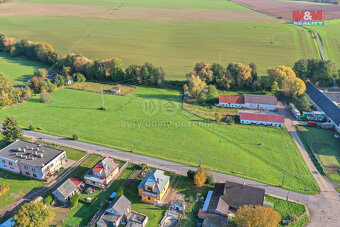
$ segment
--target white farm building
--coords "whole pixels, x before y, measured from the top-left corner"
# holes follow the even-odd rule
[[[274,115],[255,113],[248,113],[242,112],[239,114],[240,118],[240,123],[243,124],[250,124],[261,125],[270,126],[283,127],[284,123],[284,116],[278,115]]]
[[[219,98],[219,102],[218,106],[224,107],[235,108],[256,109],[265,110],[269,110],[271,111],[276,110],[277,106],[277,99],[275,96],[257,95],[252,95],[246,94],[243,96],[236,96],[220,95]]]

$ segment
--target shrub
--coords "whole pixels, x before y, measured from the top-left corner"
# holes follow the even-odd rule
[[[99,110],[107,111],[105,110],[108,110],[104,107],[100,107]]]
[[[199,167],[196,172],[194,176],[194,182],[195,186],[200,187],[202,187],[206,181],[207,177],[207,169],[205,168]]]
[[[42,103],[46,103],[50,102],[50,94],[47,92],[41,92],[40,95],[40,100]]]
[[[72,137],[73,140],[78,140],[79,138],[77,134],[73,134]]]
[[[70,206],[71,208],[75,207],[78,203],[80,197],[81,196],[77,193],[73,195],[70,201]]]
[[[30,123],[29,130],[31,131],[35,131],[36,129],[36,127],[35,127],[31,124]]]
[[[187,176],[188,178],[193,180],[194,179],[195,171],[191,170],[188,170],[187,172]]]
[[[212,175],[210,175],[210,174],[206,176],[206,179],[205,184],[210,184],[214,183],[214,179]]]
[[[54,195],[52,194],[48,195],[43,201],[46,205],[50,205],[51,203],[54,199]]]
[[[0,185],[0,196],[1,196],[7,192],[8,192],[9,188],[7,185]]]
[[[121,196],[119,195],[124,195],[125,191],[125,187],[121,186],[123,187],[121,187],[118,189],[116,197]]]
[[[243,226],[264,227],[270,227],[279,226],[279,223],[281,219],[281,215],[272,208],[259,206],[253,207],[255,206],[246,205],[238,209],[234,219],[237,225],[239,226]]]

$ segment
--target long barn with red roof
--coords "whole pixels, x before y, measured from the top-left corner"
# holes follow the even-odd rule
[[[259,113],[254,113],[242,112],[239,114],[240,118],[240,123],[243,124],[252,124],[270,126],[283,127],[284,123],[284,116],[280,115],[263,114]]]

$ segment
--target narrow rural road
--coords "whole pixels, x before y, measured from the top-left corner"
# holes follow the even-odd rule
[[[325,216],[321,215],[325,222],[328,218],[331,223],[334,215],[337,225],[329,225],[332,226],[340,226],[340,206],[339,202],[340,198],[340,193],[337,192],[334,187],[333,184],[320,174],[310,157],[304,145],[298,135],[296,131],[296,127],[297,121],[296,122],[286,103],[279,102],[278,109],[280,114],[285,115],[285,125],[290,134],[294,140],[308,168],[312,174],[320,189],[320,193],[314,197],[319,197],[321,203],[328,207],[326,210],[320,203],[319,207],[309,206],[314,219],[315,217],[316,219],[315,212],[322,208],[322,212]],[[320,225],[312,223],[311,222],[310,226],[320,226]]]
[[[340,226],[340,194],[333,189],[329,187],[329,183],[325,182],[322,176],[319,174],[314,175],[320,185],[321,193],[316,195],[305,195],[262,183],[216,172],[211,172],[216,181],[220,181],[222,182],[228,180],[239,183],[244,183],[248,185],[265,189],[266,193],[286,199],[287,197],[291,200],[307,204],[312,215],[312,219],[309,226],[319,226],[328,227]],[[65,138],[38,132],[24,130],[24,135],[28,137],[41,139],[45,141],[81,150],[83,151],[97,153],[103,155],[109,155],[114,158],[125,161],[129,160],[135,163],[146,163],[152,167],[174,172],[185,175],[188,169],[194,170],[196,168],[178,163],[141,155],[116,149],[106,147],[98,145],[72,140]],[[308,164],[312,171],[317,171],[313,165]]]

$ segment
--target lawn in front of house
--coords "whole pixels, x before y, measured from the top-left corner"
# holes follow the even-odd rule
[[[10,188],[9,189],[5,194],[0,197],[1,202],[0,203],[0,212],[1,214],[1,209],[5,208],[10,205],[14,203],[30,192],[33,191],[41,189],[45,184],[45,182],[26,177],[22,175],[17,174],[5,171],[0,169],[0,185],[6,185]]]
[[[340,183],[340,139],[334,138],[334,132],[329,130],[317,127],[307,126],[298,126],[298,132],[304,143],[306,143],[307,147],[314,155],[322,166],[323,170],[328,177],[333,181]]]
[[[15,118],[21,127],[29,127],[30,119],[35,127],[43,128],[42,132],[68,137],[76,132],[80,140],[129,151],[133,148],[135,153],[169,160],[194,166],[198,165],[202,153],[202,165],[213,170],[231,174],[278,186],[281,185],[283,174],[287,173],[283,187],[305,193],[314,193],[318,190],[316,184],[291,137],[285,128],[251,126],[236,124],[228,125],[224,124],[218,125],[193,115],[181,109],[181,93],[176,90],[145,87],[139,87],[128,96],[104,95],[106,111],[98,110],[102,105],[102,99],[101,94],[70,89],[62,89],[52,93],[50,103],[41,103],[35,98],[24,104],[3,110],[0,114],[0,119],[4,119],[7,115]],[[261,140],[263,130],[263,145],[259,145]],[[169,123],[169,110],[171,110],[170,119]]]

